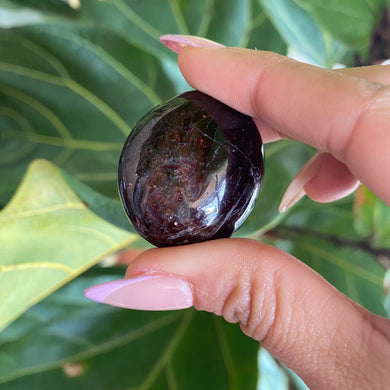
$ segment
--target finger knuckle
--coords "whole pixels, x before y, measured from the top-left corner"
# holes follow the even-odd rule
[[[341,148],[340,152],[334,152],[341,156],[342,161],[349,161],[351,152],[353,155],[355,144],[361,142],[361,137],[365,137],[368,131],[372,132],[372,128],[376,121],[384,116],[384,114],[389,121],[390,103],[390,85],[370,84],[370,88],[367,88],[367,96],[364,101],[352,124],[346,132],[345,141],[342,143],[338,143],[333,149]],[[335,139],[339,139],[337,136]]]
[[[221,312],[222,316],[229,322],[238,322],[243,332],[247,335],[263,343],[272,344],[274,350],[276,347],[282,351],[290,336],[290,327],[292,320],[293,307],[291,305],[288,309],[285,303],[286,297],[283,289],[285,274],[284,269],[286,264],[279,265],[279,267],[270,267],[269,269],[259,268],[251,268],[244,266],[247,262],[244,258],[241,266],[235,277],[235,281],[225,298]]]
[[[269,311],[267,325],[263,330],[261,340],[262,344],[272,349],[274,353],[280,356],[286,349],[287,344],[296,338],[295,332],[293,328],[293,317],[295,302],[294,293],[290,291],[291,292],[286,293],[286,289],[288,285],[286,279],[288,263],[277,268],[273,273],[268,291],[268,299]]]

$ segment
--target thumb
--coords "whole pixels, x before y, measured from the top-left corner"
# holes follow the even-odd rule
[[[382,332],[376,329],[371,320],[374,316],[349,300],[303,263],[277,248],[247,239],[222,239],[203,243],[171,248],[152,249],[144,252],[127,267],[126,279],[92,287],[85,292],[87,296],[98,301],[123,307],[142,309],[177,309],[194,305],[196,309],[208,311],[223,316],[228,322],[238,322],[244,333],[257,340],[276,357],[296,372],[309,386],[317,389],[364,388],[381,388],[380,383],[389,379],[385,364],[390,358],[389,342]],[[374,387],[371,380],[376,380]]]

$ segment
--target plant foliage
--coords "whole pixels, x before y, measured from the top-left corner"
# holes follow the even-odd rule
[[[229,324],[214,316],[190,310],[180,312],[148,313],[121,310],[90,302],[81,293],[89,285],[121,277],[124,269],[96,266],[102,258],[130,247],[144,248],[148,246],[132,229],[124,216],[117,194],[116,177],[119,154],[125,139],[138,119],[156,104],[189,89],[177,68],[175,55],[159,43],[159,36],[170,33],[193,34],[216,40],[224,44],[298,55],[319,66],[332,67],[338,63],[374,62],[373,53],[384,53],[373,48],[373,34],[382,31],[387,2],[383,0],[310,1],[306,0],[13,0],[0,0],[0,290],[0,389],[162,389],[256,389],[275,389],[288,383],[305,388],[294,375],[278,365],[254,342],[243,335],[238,326]],[[278,203],[288,183],[314,151],[292,140],[266,145],[266,176],[261,196],[252,213],[237,235],[270,242],[299,257],[351,298],[377,314],[389,315],[389,274],[383,291],[386,270],[390,260],[390,212],[388,207],[365,188],[360,188],[356,194],[331,205],[316,204],[306,199],[281,216],[277,210]]]

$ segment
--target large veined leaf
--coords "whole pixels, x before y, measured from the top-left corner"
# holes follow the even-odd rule
[[[171,33],[189,34],[206,37],[220,42],[228,46],[239,46],[250,47],[254,46],[259,49],[276,51],[281,53],[285,52],[285,44],[268,20],[264,11],[255,0],[192,0],[188,1],[176,0],[153,0],[145,2],[141,2],[134,0],[84,0],[82,10],[84,17],[100,23],[104,26],[115,30],[127,38],[136,45],[141,45],[145,49],[163,56],[175,57],[161,46],[158,41],[160,35]]]
[[[232,1],[231,8],[221,1],[210,1],[202,3],[172,1],[168,2],[108,1],[85,0],[82,7],[84,20],[89,20],[87,25],[81,21],[44,23],[0,31],[0,136],[3,141],[0,145],[0,206],[5,204],[15,189],[29,161],[35,158],[46,158],[63,167],[73,176],[107,195],[116,197],[116,174],[118,158],[124,140],[135,123],[155,104],[189,88],[180,75],[174,55],[159,42],[158,34],[174,32],[179,19],[189,24],[198,17],[200,22],[189,26],[190,33],[196,33],[195,26],[201,28],[200,34],[216,38],[215,34],[231,37],[223,42],[229,44],[252,44],[261,49],[272,49],[272,41],[283,52],[284,47],[278,34],[264,17],[264,12],[258,7],[250,7],[250,2],[243,3]],[[159,33],[151,34],[148,24],[159,28]]]
[[[384,315],[383,298],[383,283],[385,270],[376,259],[375,253],[366,248],[362,248],[360,240],[351,240],[337,234],[323,233],[315,228],[303,228],[296,225],[285,226],[288,222],[288,218],[284,223],[273,230],[268,232],[267,237],[272,237],[272,243],[293,254],[298,258],[306,263],[342,292],[360,304],[376,314]]]
[[[219,41],[227,46],[245,45],[253,34],[259,34],[265,48],[273,50],[267,42],[271,41],[278,42],[279,48],[281,40],[276,30],[267,24],[259,25],[256,20],[262,10],[252,8],[253,0],[245,0],[241,1],[231,0],[150,0],[146,1],[128,0],[83,0],[81,9],[82,17],[90,23],[95,23],[101,28],[105,28],[115,31],[134,45],[158,57],[169,78],[180,92],[188,88],[177,68],[175,55],[160,44],[159,39],[161,35],[178,33],[202,36]]]
[[[293,0],[259,0],[266,10],[273,23],[290,47],[293,50],[299,54],[305,56],[307,60],[319,65],[331,68],[337,63],[345,60],[348,53],[347,48],[338,42],[328,33],[320,28],[317,22],[309,12],[299,5],[299,3]]]
[[[125,138],[131,130],[132,124],[148,109],[165,97],[175,94],[156,59],[131,45],[113,33],[79,26],[72,23],[55,23],[0,31],[0,50],[1,54],[0,69],[0,131],[3,141],[0,146],[1,150],[0,174],[3,179],[0,190],[4,199],[12,193],[28,161],[37,157],[47,158],[64,167],[76,177],[111,195],[116,194],[116,174],[119,155]]]
[[[385,271],[381,265],[376,262],[373,255],[357,248],[341,247],[332,243],[330,239],[326,240],[311,237],[306,235],[299,239],[295,239],[293,253],[322,275],[342,292],[357,302],[371,311],[379,315],[385,315],[383,304],[383,282]]]
[[[0,246],[1,250],[0,269],[0,330],[34,304],[96,263],[105,256],[133,242],[138,236],[117,228],[93,214],[67,185],[56,168],[49,162],[38,160],[31,165],[20,187],[8,205],[0,213]]]
[[[369,45],[371,36],[383,13],[385,4],[385,0],[328,0],[325,2],[321,0],[295,0],[295,2],[311,13],[322,27],[340,41],[358,48],[365,48]]]
[[[59,171],[62,177],[70,187],[89,209],[101,218],[121,229],[126,230],[138,236],[136,240],[132,242],[132,247],[146,248],[151,247],[151,244],[138,235],[125,213],[123,206],[119,199],[113,199],[103,195],[93,190],[84,184],[76,180],[63,170],[59,168]]]
[[[266,16],[263,9],[258,5],[257,0],[246,0],[242,1],[232,0],[154,0],[143,2],[132,0],[84,0],[82,10],[83,17],[105,27],[116,31],[134,44],[159,57],[170,78],[177,86],[181,93],[186,86],[177,71],[176,57],[173,53],[162,47],[159,41],[159,36],[172,33],[189,34],[210,38],[229,46],[239,46],[276,51],[284,54],[286,50],[286,45]]]
[[[104,26],[111,28],[127,37],[135,44],[141,45],[150,51],[159,53],[163,55],[167,53],[159,43],[159,36],[169,33],[176,33],[206,36],[227,45],[237,45],[246,31],[250,17],[250,6],[251,0],[238,1],[234,0],[202,0],[198,1],[160,0],[139,1],[135,0],[84,0],[81,10],[84,16],[100,23]]]
[[[211,314],[188,310],[159,313],[125,310],[95,303],[81,297],[82,291],[90,285],[105,282],[122,276],[123,270],[106,269],[102,271],[97,269],[75,280],[28,311],[0,336],[0,388],[9,390],[24,388],[40,390],[54,387],[60,389],[93,389],[110,390],[129,388],[146,389],[197,389],[202,388],[225,389],[229,388],[246,389],[255,389],[257,376],[256,369],[256,356],[259,344],[243,335],[238,326],[227,323]]]
[[[50,159],[62,166],[76,178],[111,196],[117,197],[116,180],[118,158],[125,135],[131,130],[128,124],[138,118],[155,103],[174,94],[174,90],[156,58],[136,48],[114,33],[83,27],[76,23],[57,23],[3,31],[2,38],[4,57],[0,63],[0,80],[4,81],[0,88],[0,95],[3,105],[0,111],[0,130],[4,140],[0,160],[0,173],[4,179],[0,185],[4,200],[11,194],[27,164],[32,158],[39,157]],[[260,34],[262,24],[253,26]],[[32,55],[25,61],[26,48]],[[72,54],[75,50],[79,54],[76,59]],[[264,16],[257,7],[254,12]],[[271,29],[269,24],[265,27],[269,33]],[[258,229],[259,221],[252,229]]]

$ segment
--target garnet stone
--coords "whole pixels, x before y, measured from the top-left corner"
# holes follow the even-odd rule
[[[125,143],[119,162],[119,189],[125,210],[136,230],[147,240],[158,247],[188,244],[217,238],[230,237],[232,233],[240,227],[252,209],[260,188],[264,174],[262,143],[259,133],[252,119],[238,112],[209,96],[197,91],[191,91],[180,95],[154,108],[139,121]]]

